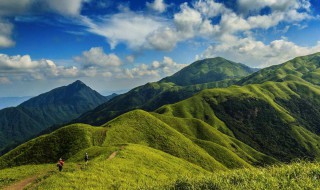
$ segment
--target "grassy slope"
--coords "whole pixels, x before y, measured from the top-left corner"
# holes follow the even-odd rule
[[[191,64],[175,74],[158,82],[150,83],[135,88],[124,94],[119,96],[89,112],[88,112],[77,119],[73,122],[80,123],[84,123],[96,125],[101,125],[110,120],[126,112],[136,109],[141,109],[149,111],[153,110],[163,105],[177,102],[190,97],[204,89],[222,87],[227,87],[234,84],[242,78],[254,72],[254,70],[242,64],[232,62],[219,57],[217,58],[201,60]]]
[[[320,189],[320,167],[319,163],[307,163],[303,162],[264,168],[252,168],[210,173],[194,165],[165,153],[140,145],[128,145],[125,149],[120,152],[118,156],[111,160],[106,160],[107,154],[90,161],[86,168],[81,162],[80,164],[66,162],[63,173],[58,173],[55,165],[31,165],[23,166],[2,170],[0,173],[0,188],[11,184],[22,179],[37,175],[38,179],[31,184],[30,189],[231,189],[281,189],[285,190],[306,189]]]
[[[220,57],[215,58],[207,59],[197,61],[187,67],[184,68],[180,71],[169,77],[164,78],[159,82],[172,82],[178,85],[182,86],[186,86],[192,84],[201,84],[210,82],[215,81],[221,81],[227,79],[234,79],[252,74],[254,70],[245,65],[238,63],[233,62]]]
[[[122,115],[100,127],[93,127],[83,124],[74,124],[60,129],[48,135],[41,136],[26,143],[18,147],[0,158],[0,167],[2,168],[26,164],[35,164],[55,162],[60,157],[74,161],[81,161],[86,150],[91,156],[98,156],[106,151],[110,154],[114,149],[114,145],[131,143],[148,146],[167,153],[199,166],[209,171],[222,170],[229,168],[251,167],[251,165],[258,165],[269,164],[277,161],[257,151],[235,139],[224,134],[205,123],[196,119],[185,120],[178,118],[163,116],[155,113],[151,114],[141,110],[136,110]],[[73,155],[79,155],[80,160],[72,158]]]
[[[318,85],[320,84],[320,53],[316,53],[311,55],[306,56],[298,57],[282,64],[269,67],[261,70],[249,76],[244,78],[237,83],[241,85],[250,84],[260,84],[264,82],[271,81],[280,81],[295,80],[299,81],[304,80],[312,83]]]
[[[54,132],[49,135],[44,135],[27,142],[19,146],[13,150],[8,153],[4,155],[0,158],[0,168],[11,166],[21,165],[26,164],[35,164],[55,162],[60,157],[66,158],[70,157],[79,151],[86,148],[96,145],[100,145],[105,136],[105,128],[96,128],[82,124],[77,124],[62,128]]]
[[[307,157],[312,159],[320,157],[319,150],[320,138],[312,132],[319,130],[319,127],[313,123],[308,123],[305,118],[293,113],[292,109],[287,109],[288,103],[293,99],[298,99],[299,101],[308,100],[309,105],[314,105],[312,108],[318,111],[314,113],[313,117],[319,118],[320,116],[317,105],[319,105],[320,89],[318,86],[314,86],[306,82],[297,82],[289,81],[280,83],[268,82],[260,85],[256,84],[241,87],[237,86],[221,89],[217,89],[205,90],[191,98],[175,104],[161,107],[157,111],[158,113],[183,118],[196,118],[202,120],[223,132],[229,134],[231,130],[234,137],[259,151],[277,158],[284,161],[288,161],[294,158],[301,157]],[[296,106],[301,107],[301,105]]]

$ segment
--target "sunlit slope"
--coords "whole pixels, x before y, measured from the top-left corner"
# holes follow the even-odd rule
[[[168,183],[172,183],[181,176],[199,176],[210,175],[209,172],[198,166],[184,160],[158,150],[141,145],[130,144],[126,145],[121,145],[122,149],[118,147],[106,148],[100,150],[99,156],[91,157],[93,148],[83,149],[91,155],[89,163],[86,167],[83,161],[83,154],[79,155],[72,155],[65,163],[63,172],[59,173],[55,164],[37,165],[29,165],[13,168],[1,170],[0,175],[0,188],[25,178],[36,176],[39,178],[33,182],[36,184],[29,186],[35,189],[116,189],[120,188],[125,189],[132,189],[154,187],[160,186]],[[118,150],[117,154],[113,159],[108,160],[111,149]]]
[[[158,113],[170,116],[185,118],[196,118],[201,120],[221,131],[234,137],[244,143],[259,151],[283,161],[287,161],[296,158],[319,158],[320,154],[319,143],[320,145],[319,128],[317,124],[320,117],[320,88],[307,82],[292,82],[269,82],[262,84],[247,85],[242,87],[234,86],[227,88],[205,90],[193,97],[175,104],[163,106],[157,110]]]
[[[85,152],[88,152],[91,156],[95,157],[105,153],[111,154],[115,147],[127,144],[139,144],[153,148],[199,166],[208,171],[224,170],[228,168],[235,168],[250,167],[253,165],[262,165],[276,163],[276,160],[255,150],[234,138],[226,135],[215,129],[204,122],[196,119],[185,119],[164,116],[154,113],[150,113],[140,110],[135,110],[122,115],[107,123],[100,127],[94,127],[83,124],[75,124],[64,127],[48,135],[41,136],[21,145],[0,158],[0,167],[2,168],[26,164],[41,164],[54,162],[61,157],[68,160],[75,161],[81,161]]]
[[[320,83],[320,53],[315,53],[315,54],[304,56],[298,57],[279,65],[272,66],[261,70],[246,77],[245,77],[236,83],[241,85],[250,84],[255,84],[262,83],[268,81],[275,81],[277,82],[282,81],[286,81],[291,80],[300,81],[304,80],[314,84],[319,85]]]
[[[170,77],[167,77],[157,82],[149,83],[135,88],[126,93],[119,96],[106,103],[101,105],[95,109],[84,114],[73,122],[77,122],[97,125],[101,125],[110,120],[126,112],[136,109],[142,109],[147,111],[151,111],[158,108],[163,105],[177,102],[190,97],[196,93],[204,89],[222,87],[227,87],[234,84],[242,78],[252,73],[256,70],[239,63],[235,63],[231,61],[218,57],[217,58],[207,59],[196,61]]]

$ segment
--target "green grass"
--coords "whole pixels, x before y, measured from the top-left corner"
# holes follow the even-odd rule
[[[28,165],[10,168],[0,170],[0,189],[4,187],[22,180],[29,177],[36,176],[41,176],[45,174],[54,172],[54,169],[56,169],[55,165],[45,164],[47,165]]]
[[[320,116],[319,104],[320,96],[320,87],[309,83],[305,81],[303,82],[285,81],[287,82],[268,82],[261,84],[254,84],[243,86],[233,86],[226,88],[220,88],[204,90],[191,98],[185,100],[174,104],[164,106],[156,110],[157,113],[171,117],[179,117],[186,121],[186,119],[199,119],[221,132],[242,142],[254,149],[267,155],[282,161],[289,161],[296,158],[300,158],[319,159],[320,143],[318,136],[320,132],[318,125]],[[307,132],[296,131],[296,126],[302,127]],[[185,129],[183,133],[189,133]],[[208,139],[199,138],[203,141]],[[181,126],[189,126],[185,124]]]
[[[177,180],[174,184],[166,186],[165,188],[170,189],[212,189],[221,190],[226,189],[235,190],[239,189],[258,190],[271,190],[275,189],[284,190],[311,189],[320,189],[320,163],[312,163],[300,162],[287,165],[275,166],[264,168],[255,168],[236,170],[225,172],[216,173],[210,176],[202,178],[187,177]]]
[[[48,135],[41,136],[21,145],[15,149],[6,154],[0,158],[0,168],[28,164],[33,164],[50,163],[54,162],[61,157],[67,159],[77,153],[81,150],[88,148],[92,146],[96,146],[101,145],[105,137],[105,128],[94,127],[82,124],[73,124],[73,125],[62,128]]]
[[[86,167],[83,163],[74,163],[66,162],[64,169],[61,173],[57,172],[55,165],[33,165],[23,166],[2,170],[0,170],[0,188],[7,186],[23,179],[31,177],[35,175],[39,176],[28,189],[114,189],[214,189],[221,190],[226,189],[235,190],[239,189],[266,190],[281,189],[285,190],[308,189],[316,189],[320,188],[320,163],[298,162],[286,165],[277,165],[264,168],[251,168],[226,171],[222,171],[210,173],[197,166],[165,153],[140,145],[136,145],[128,144],[113,160],[106,160],[108,154],[90,161]]]
[[[103,154],[92,160],[90,160],[88,166],[80,165],[66,162],[63,172],[57,174],[40,181],[41,183],[34,189],[120,189],[133,189],[155,187],[169,182],[174,183],[175,180],[183,176],[199,176],[209,175],[210,173],[200,167],[160,151],[140,145],[128,144],[130,145],[119,145],[126,147],[122,150],[120,150],[115,158],[111,160],[107,160],[109,154]]]

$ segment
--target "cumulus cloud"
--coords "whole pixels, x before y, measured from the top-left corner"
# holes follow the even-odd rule
[[[211,18],[218,16],[222,14],[229,13],[231,12],[231,10],[225,7],[224,4],[215,2],[216,1],[210,0],[199,0],[194,3],[194,8],[198,11],[203,15],[206,17]]]
[[[220,56],[239,62],[246,64],[253,67],[264,67],[272,65],[279,64],[298,56],[308,55],[313,53],[320,52],[320,41],[312,47],[306,47],[300,46],[294,43],[289,41],[285,38],[279,40],[275,40],[267,44],[249,37],[247,38],[239,39],[222,44],[209,46],[201,56],[201,58],[213,57]]]
[[[137,64],[133,63],[129,65],[124,65],[119,57],[114,54],[107,54],[104,52],[102,47],[94,47],[86,51],[82,52],[82,55],[75,57],[74,62],[70,62],[72,66],[67,67],[58,64],[51,60],[44,59],[34,60],[28,55],[22,55],[11,56],[4,54],[0,54],[0,71],[1,83],[13,81],[22,81],[39,80],[63,78],[77,78],[81,77],[96,78],[110,78],[112,77],[120,79],[142,79],[147,77],[157,79],[173,74],[187,65],[183,64],[178,64],[171,58],[165,56],[162,61],[155,61],[149,64],[141,63]],[[130,57],[131,61],[134,62],[134,57]]]
[[[44,9],[48,9],[48,11],[51,11],[56,12],[62,15],[79,15],[82,5],[82,3],[88,1],[86,0],[53,0],[55,1],[49,0],[45,0],[44,2],[43,0],[43,5]]]
[[[165,0],[154,0],[154,2],[153,3],[147,2],[146,4],[149,9],[160,12],[161,13],[165,12],[167,7],[167,6],[164,1]]]
[[[44,59],[36,60],[32,60],[29,55],[23,55],[9,56],[5,54],[0,54],[0,77],[6,78],[10,81],[19,80],[39,80],[49,78],[69,77],[73,77],[77,76],[79,72],[78,68],[74,67],[75,66],[70,67],[60,66],[56,65],[53,61]]]
[[[105,54],[103,48],[101,47],[93,47],[88,51],[84,51],[82,54],[82,56],[79,56],[75,57],[75,60],[80,63],[81,63],[86,67],[98,66],[101,67],[118,66],[122,64],[121,60],[120,59],[117,55],[113,54]]]
[[[171,50],[175,47],[177,42],[178,42],[180,37],[178,36],[177,32],[168,27],[164,27],[166,28],[160,28],[160,29],[155,31],[148,36],[147,39],[148,44],[150,44],[150,48],[151,47],[158,50]]]

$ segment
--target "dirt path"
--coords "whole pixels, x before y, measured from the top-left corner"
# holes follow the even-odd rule
[[[23,189],[30,184],[35,180],[37,179],[37,176],[32,176],[34,177],[27,178],[16,183],[9,186],[3,189],[6,190],[21,190]]]
[[[109,156],[107,160],[111,160],[112,159],[117,155],[118,151],[113,152],[110,156]]]

